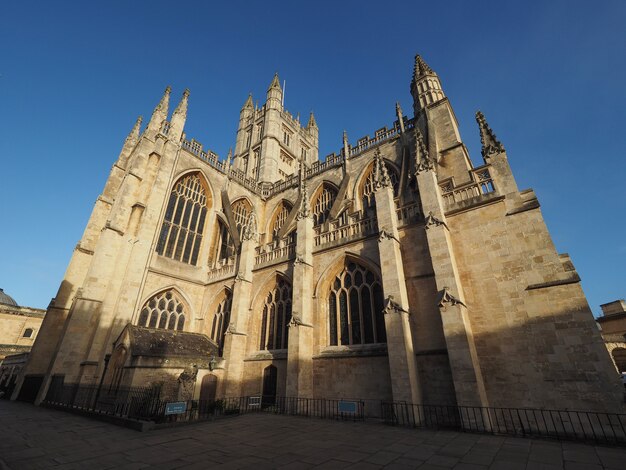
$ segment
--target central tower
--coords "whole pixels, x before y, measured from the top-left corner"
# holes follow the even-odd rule
[[[312,112],[307,123],[303,128],[298,117],[294,117],[283,108],[284,92],[280,85],[278,74],[275,75],[267,91],[265,104],[260,108],[254,106],[252,96],[249,96],[241,110],[233,163],[234,168],[244,173],[246,177],[262,182],[271,183],[285,179],[296,172],[300,161],[309,166],[318,159],[318,128]]]

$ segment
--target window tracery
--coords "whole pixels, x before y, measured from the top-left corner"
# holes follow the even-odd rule
[[[207,197],[206,192],[198,174],[191,174],[180,179],[174,186],[169,199],[156,249],[158,254],[175,260],[194,265],[196,264],[202,239],[204,224],[207,212]]]
[[[384,323],[383,304],[383,293],[380,279],[368,269],[354,262],[349,262],[335,278],[331,287],[328,299],[329,325],[329,342],[330,346],[343,345],[354,345],[386,342],[386,332]]]
[[[183,331],[185,323],[185,304],[179,296],[174,290],[168,290],[155,295],[145,303],[141,310],[137,324],[143,327],[165,329]]]
[[[291,319],[291,303],[292,289],[290,283],[283,279],[279,279],[274,288],[268,294],[262,309],[262,313],[259,350],[266,350],[286,349],[288,346],[288,325]]]

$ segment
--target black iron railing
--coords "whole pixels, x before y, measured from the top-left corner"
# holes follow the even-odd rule
[[[157,413],[156,407],[160,394],[160,387],[140,387],[109,389],[96,386],[90,386],[75,384],[51,384],[43,403],[57,407],[68,408],[109,415],[137,419],[149,419]]]
[[[183,413],[167,414],[167,406],[173,402],[160,401],[158,405],[158,412],[154,417],[154,421],[158,423],[168,422],[197,421],[211,419],[218,416],[254,413],[266,413],[342,420],[363,421],[365,417],[365,406],[363,401],[356,400],[316,399],[291,397],[248,396],[244,397],[227,398],[213,401],[193,400],[177,403],[184,403]]]
[[[381,414],[385,423],[420,428],[446,428],[466,432],[475,432],[527,437],[550,438],[618,445],[626,445],[626,414],[618,414],[562,410],[472,407],[460,406],[438,406],[388,402],[381,402]]]

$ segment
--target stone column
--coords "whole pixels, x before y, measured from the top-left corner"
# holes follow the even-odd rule
[[[311,398],[313,394],[313,387],[312,380],[313,330],[312,323],[313,319],[312,304],[313,278],[312,253],[314,233],[313,228],[313,221],[309,213],[298,212],[296,255],[293,271],[292,300],[292,316],[289,326],[289,333],[286,394],[290,397]]]
[[[244,365],[243,361],[246,355],[247,333],[252,285],[252,270],[254,265],[257,242],[256,220],[253,213],[247,225],[243,230],[241,246],[238,263],[238,272],[234,282],[230,321],[225,336],[224,348],[225,368],[225,383],[223,387],[225,397],[236,397],[241,396]]]
[[[378,178],[375,196],[378,226],[380,231],[379,240],[379,255],[380,259],[383,289],[386,302],[384,313],[389,363],[392,386],[393,400],[417,404],[421,403],[421,389],[418,374],[409,319],[409,307],[397,226],[397,219],[392,186],[380,157],[376,173],[383,172]]]

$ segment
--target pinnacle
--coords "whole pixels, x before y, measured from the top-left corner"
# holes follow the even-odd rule
[[[243,109],[251,109],[254,107],[252,98],[252,94],[250,93],[245,103],[244,104]]]
[[[482,112],[477,110],[476,116],[476,120],[478,124],[481,138],[482,149],[481,152],[485,158],[497,153],[504,152],[504,147],[501,142],[497,139],[495,134],[488,124]]]
[[[436,74],[426,63],[418,53],[415,57],[414,69],[413,78],[413,82],[416,82],[418,78],[428,74]]]
[[[269,89],[277,88],[282,91],[280,84],[278,73],[276,72],[272,81],[269,87]]]
[[[309,120],[306,127],[309,128],[313,128],[313,127],[317,128],[318,127],[313,112],[311,112],[310,115]]]

